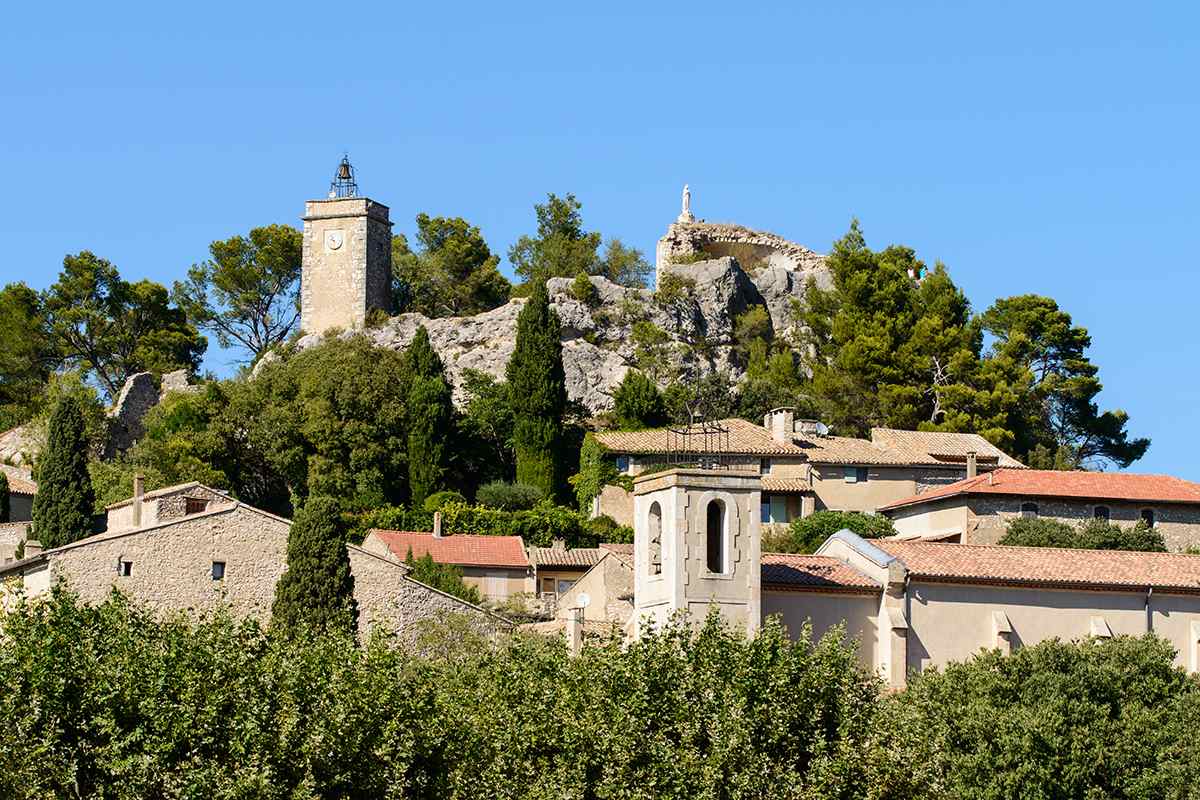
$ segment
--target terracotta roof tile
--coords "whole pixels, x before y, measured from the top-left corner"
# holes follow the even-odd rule
[[[761,487],[763,491],[784,493],[789,492],[796,493],[812,491],[812,487],[808,481],[798,478],[783,478],[779,477],[763,476],[761,480]]]
[[[872,428],[871,439],[876,445],[898,454],[912,463],[932,464],[939,463],[965,465],[968,453],[972,451],[976,452],[979,464],[1021,469],[1024,465],[1001,450],[978,434],[964,433],[916,431],[882,428]]]
[[[402,560],[406,558],[410,550],[415,558],[421,558],[428,552],[436,562],[465,566],[527,568],[529,564],[521,537],[515,536],[496,536],[457,534],[434,538],[431,533],[379,530],[375,529],[369,533],[378,537],[396,557]]]
[[[600,548],[612,553],[618,559],[632,568],[634,558],[633,543],[601,543]]]
[[[717,423],[729,431],[727,453],[759,455],[787,455],[804,456],[804,451],[793,444],[777,441],[767,429],[751,422],[737,418],[722,419]],[[669,427],[637,431],[604,431],[595,434],[597,440],[611,451],[622,453],[649,454],[665,454],[672,451],[672,435]],[[702,452],[698,449],[682,452]]]
[[[601,548],[558,548],[530,547],[529,552],[529,559],[531,564],[541,567],[557,566],[562,567],[590,567],[597,563],[608,552]]]
[[[29,495],[35,494],[37,490],[37,485],[32,481],[29,471],[16,467],[5,464],[0,464],[0,471],[4,472],[8,480],[10,492],[18,494]]]
[[[997,495],[1086,499],[1140,502],[1200,504],[1200,484],[1169,476],[1123,473],[1013,469],[1002,468],[980,475],[935,488],[885,505],[879,510],[889,510],[964,495]]]
[[[764,588],[805,589],[824,589],[832,591],[865,592],[877,592],[882,589],[879,584],[838,559],[827,556],[767,553],[762,555],[762,583]]]
[[[1200,593],[1200,557],[1186,554],[958,544],[952,543],[901,541],[882,539],[870,543],[901,560],[913,577],[962,583],[999,583],[1078,587],[1141,589],[1151,587]]]

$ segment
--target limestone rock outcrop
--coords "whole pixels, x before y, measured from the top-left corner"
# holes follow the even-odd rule
[[[575,297],[571,279],[557,278],[548,281],[549,295],[562,323],[563,357],[569,396],[594,413],[612,408],[612,393],[635,362],[631,330],[636,320],[645,319],[665,331],[674,343],[704,341],[707,355],[701,370],[726,369],[738,380],[742,373],[732,356],[735,319],[756,305],[767,308],[778,331],[790,324],[790,298],[801,298],[806,274],[782,266],[765,267],[755,274],[745,271],[735,258],[726,256],[684,264],[665,264],[659,271],[676,273],[695,282],[685,300],[668,303],[658,301],[651,290],[622,287],[602,277],[590,278],[595,294],[588,302]],[[403,314],[363,333],[377,345],[399,350],[407,347],[419,326],[424,326],[453,383],[456,403],[464,401],[463,380],[466,371],[473,368],[502,380],[515,343],[517,317],[525,299],[515,299],[503,306],[474,316],[431,319],[415,313]],[[312,347],[322,338],[310,334],[297,341],[300,348]]]

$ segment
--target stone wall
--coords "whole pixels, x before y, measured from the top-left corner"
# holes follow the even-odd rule
[[[1174,551],[1200,546],[1200,506],[1175,504],[1119,503],[1114,501],[972,496],[967,502],[971,511],[967,528],[964,535],[964,543],[981,544],[995,544],[1004,535],[1008,522],[1021,516],[1022,502],[1037,502],[1038,516],[1076,525],[1093,519],[1096,506],[1103,505],[1109,508],[1111,522],[1124,526],[1133,526],[1140,520],[1142,509],[1152,509],[1155,517],[1155,527],[1163,536],[1169,550]]]
[[[289,521],[239,504],[151,527],[113,534],[103,534],[46,553],[52,574],[89,602],[101,602],[114,586],[160,614],[182,611],[195,615],[227,606],[235,615],[269,621],[277,581],[285,571]],[[380,623],[399,636],[414,636],[418,624],[431,616],[450,611],[468,616],[482,630],[497,630],[506,623],[502,619],[405,577],[408,568],[351,546],[350,555],[362,631]],[[213,563],[224,563],[224,578],[213,579]],[[27,594],[36,593],[26,580]],[[120,566],[128,563],[126,575]]]
[[[103,450],[103,456],[106,460],[111,459],[130,448],[144,434],[143,419],[146,413],[159,402],[160,394],[159,381],[152,373],[144,372],[128,377],[113,407],[107,412],[108,426],[106,441]]]

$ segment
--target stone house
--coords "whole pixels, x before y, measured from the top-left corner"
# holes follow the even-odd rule
[[[42,551],[34,542],[27,545],[27,558],[0,566],[0,583],[8,606],[20,595],[36,599],[60,580],[89,603],[101,601],[116,587],[155,611],[201,613],[224,607],[236,615],[268,622],[277,581],[286,569],[286,550],[291,521],[236,501],[209,487],[189,484],[145,495],[140,503],[125,502],[110,510],[114,524],[109,530],[64,546]],[[402,637],[412,637],[422,621],[444,613],[461,613],[485,630],[506,626],[505,620],[409,578],[407,567],[352,545],[348,546],[362,635],[379,625]],[[149,504],[159,504],[154,516],[135,524],[121,524]],[[203,510],[175,500],[190,497],[208,499]]]
[[[552,547],[528,547],[528,553],[530,562],[533,569],[536,591],[539,598],[552,605],[609,552],[603,548],[566,548],[562,541],[556,541]]]
[[[29,522],[32,518],[33,499],[38,487],[33,481],[29,470],[1,463],[0,469],[5,475],[8,481],[10,494],[10,507],[8,519],[0,519],[0,523],[14,522]]]
[[[680,615],[698,625],[714,609],[729,624],[753,634],[767,617],[777,616],[794,636],[807,624],[818,637],[839,625],[856,644],[861,662],[896,688],[905,686],[909,674],[970,657],[985,648],[1006,651],[1056,637],[1066,640],[1154,632],[1175,645],[1179,666],[1200,672],[1200,556],[1171,553],[1141,553],[953,544],[927,541],[865,540],[845,530],[834,535],[813,555],[759,553],[762,525],[754,510],[758,507],[762,476],[750,471],[675,469],[635,479],[635,542],[630,555],[604,557],[560,599],[559,623],[584,622],[584,628],[619,625],[630,638]]]
[[[880,509],[892,519],[900,539],[936,539],[976,544],[994,544],[1002,538],[1010,520],[1021,517],[1039,517],[1073,523],[1099,518],[1130,526],[1142,522],[1161,532],[1169,549],[1177,551],[1200,545],[1200,484],[1169,476],[1102,472],[1001,469],[894,501]]]
[[[935,486],[948,484],[972,474],[1001,467],[1020,469],[1024,466],[977,434],[916,432],[874,428],[870,439],[830,436],[818,422],[795,419],[792,408],[778,408],[765,415],[763,425],[736,418],[720,420],[717,425],[727,433],[707,437],[680,435],[666,428],[631,432],[607,431],[594,434],[599,443],[609,450],[621,472],[633,477],[668,460],[719,459],[726,468],[759,472],[762,486],[760,522],[779,526],[822,509],[873,512],[879,507]],[[594,504],[593,513],[609,515],[622,525],[632,525],[632,495],[620,486],[606,486]]]
[[[534,572],[520,536],[500,536],[461,534],[441,534],[439,517],[435,517],[435,531],[431,533],[372,529],[363,542],[363,550],[402,565],[410,552],[415,560],[430,555],[435,562],[456,566],[463,572],[463,583],[477,588],[484,599],[494,602],[501,602],[518,595],[534,595]]]

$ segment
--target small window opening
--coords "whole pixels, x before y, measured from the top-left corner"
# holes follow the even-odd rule
[[[1106,506],[1101,505],[1094,508],[1094,519],[1108,521],[1110,518],[1110,509]]]
[[[226,563],[222,561],[213,561],[212,563],[211,576],[214,581],[219,581],[225,578]]]
[[[1037,518],[1039,515],[1039,508],[1037,503],[1029,502],[1021,504],[1021,517],[1026,518]]]
[[[631,464],[629,455],[620,455],[615,458],[617,471],[622,474],[626,474],[629,472]]]
[[[662,573],[661,554],[662,513],[659,503],[655,502],[651,506],[648,517],[649,541],[648,566],[649,575],[657,575]]]
[[[185,515],[191,515],[201,513],[207,509],[208,501],[202,498],[197,498],[187,497],[185,500]]]
[[[764,475],[768,475],[772,473],[773,463],[771,458],[762,458],[760,461],[760,474]]]
[[[133,563],[131,560],[121,560],[119,563],[118,574],[123,577],[131,576]]]
[[[1153,509],[1143,509],[1140,513],[1141,520],[1147,528],[1155,528],[1155,513]]]
[[[707,565],[709,573],[720,574],[725,574],[724,510],[723,504],[719,501],[714,500],[709,503],[707,510]]]

